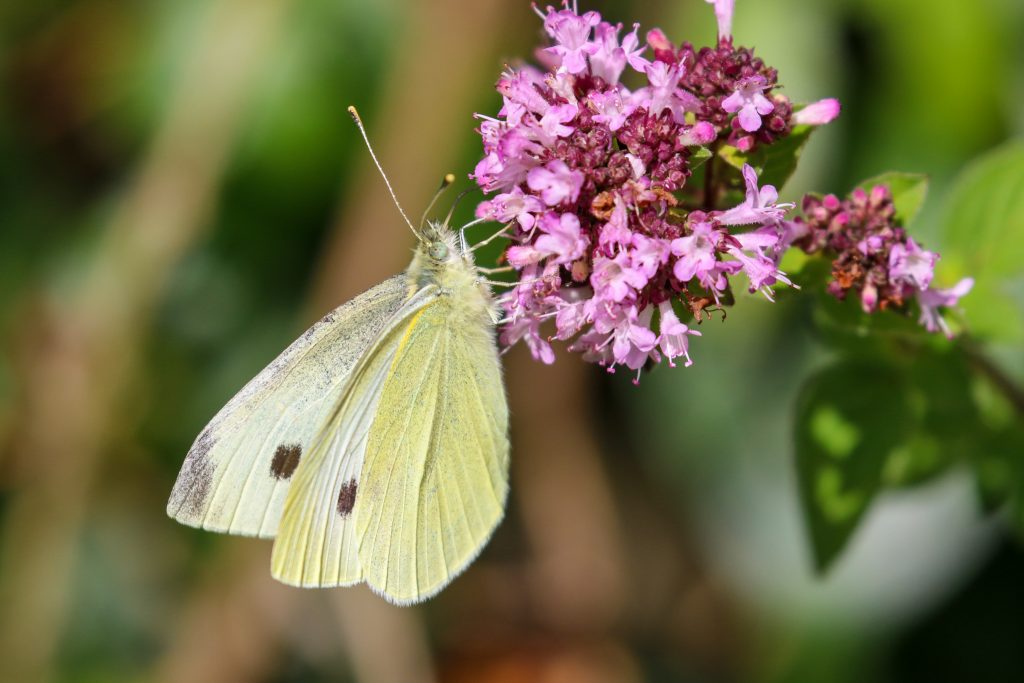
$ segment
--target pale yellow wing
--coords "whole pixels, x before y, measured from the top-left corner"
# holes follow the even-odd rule
[[[442,295],[418,312],[406,325],[382,390],[366,448],[354,517],[359,544],[358,557],[365,582],[391,602],[405,604],[422,601],[442,589],[476,557],[501,519],[508,489],[507,405],[491,323],[488,315],[467,315],[459,300]]]
[[[293,474],[306,455],[315,435],[337,404],[354,367],[404,303],[408,293],[408,282],[404,273],[387,280],[334,310],[304,333],[221,409],[196,439],[187,456],[171,494],[167,509],[168,514],[184,524],[227,533],[274,537]]]
[[[272,555],[272,574],[278,580],[295,586],[318,587],[349,585],[362,580],[353,521],[363,502],[360,480],[368,434],[376,414],[384,385],[410,319],[437,297],[437,287],[430,286],[421,290],[405,302],[354,369],[351,380],[327,416],[320,432],[296,472],[286,500]]]

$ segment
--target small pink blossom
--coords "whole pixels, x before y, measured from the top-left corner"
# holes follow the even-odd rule
[[[589,298],[584,300],[563,302],[557,309],[556,319],[556,339],[567,340],[577,335],[592,320],[589,311],[593,307],[594,299]]]
[[[536,167],[530,170],[527,176],[527,183],[530,189],[538,192],[546,205],[551,206],[556,206],[566,201],[571,202],[576,201],[585,178],[584,174],[577,170],[570,169],[563,160],[554,160],[543,166]]]
[[[684,367],[690,367],[693,363],[688,351],[689,336],[701,336],[701,332],[691,329],[680,321],[672,307],[671,303],[666,301],[659,305],[660,319],[659,326],[658,345],[671,367],[675,367],[673,360],[677,357],[685,357]]]
[[[683,123],[687,112],[699,111],[702,105],[694,95],[677,87],[683,74],[683,66],[679,64],[670,65],[661,61],[655,61],[647,67],[647,75],[650,86],[635,92],[635,101],[649,110],[650,114],[657,116],[668,109],[677,123]]]
[[[626,252],[621,252],[613,258],[598,256],[594,258],[594,269],[591,279],[596,294],[599,298],[618,303],[630,297],[647,283],[648,279],[643,273],[631,263],[630,255]]]
[[[607,125],[610,131],[614,132],[619,130],[625,123],[627,118],[637,109],[637,105],[624,98],[619,90],[611,90],[603,92],[594,92],[589,95],[588,101],[595,112],[594,121]]]
[[[543,73],[531,67],[525,67],[520,69],[506,71],[498,81],[496,88],[503,98],[505,107],[498,114],[504,117],[509,125],[514,126],[519,125],[523,115],[527,112],[542,116],[552,106],[540,93],[537,86],[543,83]]]
[[[552,144],[555,139],[569,136],[574,130],[571,126],[565,125],[574,119],[578,112],[575,105],[567,103],[550,107],[540,120],[539,125],[539,136],[543,144]]]
[[[629,219],[625,203],[621,196],[616,195],[614,207],[608,221],[601,229],[599,236],[599,245],[606,253],[610,253],[622,247],[627,246],[632,243],[633,234],[629,227]]]
[[[718,33],[720,41],[731,37],[731,29],[734,6],[734,0],[705,0],[710,4],[714,5],[715,12],[718,25]]]
[[[618,35],[623,25],[612,25],[602,21],[595,29],[595,42],[598,47],[590,57],[591,73],[611,85],[617,84],[627,64],[642,73],[649,62],[642,55],[646,48],[640,45],[637,33],[640,24],[634,24],[633,30],[624,37],[621,46],[618,43]]]
[[[525,341],[534,358],[546,364],[552,364],[555,360],[554,351],[547,339],[540,332],[541,321],[537,318],[524,316],[505,325],[502,329],[502,342],[507,346],[511,346],[521,340]]]
[[[839,116],[841,107],[840,103],[837,99],[831,98],[827,98],[813,103],[794,113],[791,120],[795,124],[818,126],[827,124]]]
[[[598,44],[590,42],[591,31],[600,23],[600,15],[596,12],[588,12],[581,16],[568,9],[557,11],[549,7],[544,23],[545,28],[556,44],[544,51],[569,74],[579,74],[588,69],[587,57],[600,49]]]
[[[755,75],[741,81],[734,92],[721,102],[722,109],[728,113],[738,113],[738,121],[743,130],[750,132],[754,132],[760,129],[762,124],[761,117],[770,114],[774,109],[774,104],[762,94],[768,86],[766,79],[760,75]]]
[[[777,204],[778,194],[776,188],[771,185],[765,185],[758,190],[758,180],[756,172],[749,164],[745,164],[742,171],[746,186],[745,202],[724,212],[717,217],[718,222],[724,225],[743,225],[773,223],[781,219],[787,210],[794,206],[788,203]]]
[[[942,316],[939,309],[956,306],[961,298],[967,295],[973,287],[974,283],[973,278],[964,278],[952,287],[945,289],[934,289],[928,288],[917,292],[917,299],[921,310],[920,323],[924,325],[928,331],[933,332],[940,330],[949,338],[953,338],[952,332]]]
[[[678,257],[673,270],[675,276],[679,281],[684,282],[711,272],[716,268],[717,263],[716,252],[722,238],[721,232],[715,230],[710,222],[699,221],[692,224],[692,231],[690,235],[673,240],[670,246],[672,254]]]
[[[650,322],[653,312],[649,306],[638,314],[635,305],[613,309],[599,309],[594,319],[592,332],[580,338],[574,346],[578,350],[585,350],[597,361],[609,366],[610,371],[617,364],[625,365],[634,371],[642,368],[656,348],[658,339],[656,334],[650,329]]]
[[[926,290],[929,286],[933,277],[935,265],[939,258],[938,254],[921,249],[912,238],[908,238],[906,245],[896,244],[891,248],[889,260],[889,276],[893,281],[906,283],[920,290]]]
[[[634,234],[633,239],[633,248],[631,252],[631,265],[642,274],[648,280],[654,277],[661,268],[668,260],[671,252],[670,245],[666,240],[655,237],[647,237],[641,234]]]
[[[518,187],[514,187],[511,192],[496,195],[493,199],[480,203],[476,210],[476,217],[504,223],[516,220],[524,231],[531,231],[536,221],[536,215],[543,211],[544,207],[541,201],[535,196],[526,194]]]
[[[552,258],[553,263],[563,264],[570,263],[582,256],[588,244],[587,238],[581,234],[581,229],[578,217],[574,214],[566,213],[560,216],[549,211],[540,220],[538,226],[542,233],[535,241],[536,250]]]

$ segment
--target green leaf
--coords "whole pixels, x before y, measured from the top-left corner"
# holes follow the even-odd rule
[[[887,185],[891,190],[896,211],[896,216],[904,226],[910,225],[924,203],[928,188],[928,177],[922,174],[895,172],[888,172],[863,181],[856,186],[861,189],[870,192],[871,188],[877,185]]]
[[[912,412],[913,435],[890,455],[883,477],[884,484],[889,487],[914,486],[928,481],[945,472],[955,463],[969,462],[981,438],[981,429],[972,392],[972,374],[964,350],[940,337],[926,337],[917,348],[900,348],[899,353],[906,363],[907,395]]]
[[[756,171],[761,185],[770,184],[781,190],[796,168],[803,149],[815,127],[804,125],[799,125],[794,127],[788,136],[770,145],[758,145],[752,153],[744,153],[731,146],[724,146],[719,151],[719,156],[730,166],[740,172],[745,164],[750,164]]]
[[[806,381],[799,397],[795,417],[796,462],[801,501],[816,569],[823,573],[838,557],[881,487],[886,466],[891,454],[904,445],[912,424],[912,413],[903,376],[891,366],[869,361],[843,360],[817,373]]]
[[[975,277],[975,287],[961,305],[970,330],[976,336],[1018,342],[1024,340],[1024,201],[1024,141],[1018,140],[1006,144],[979,158],[961,173],[949,197],[942,233],[942,259],[939,264],[941,281],[949,283],[966,276]]]
[[[710,159],[714,156],[710,149],[704,146],[700,146],[689,155],[688,160],[688,165],[692,172],[699,168]]]

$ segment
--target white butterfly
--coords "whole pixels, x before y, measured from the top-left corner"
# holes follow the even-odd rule
[[[335,309],[308,330],[223,407],[199,435],[188,454],[170,497],[167,514],[185,524],[219,532],[274,538],[272,574],[282,582],[303,587],[343,586],[363,582],[392,602],[406,604],[422,601],[442,589],[476,557],[501,519],[508,490],[507,406],[494,334],[495,309],[490,290],[459,234],[448,228],[447,222],[414,229],[419,242],[409,268]]]

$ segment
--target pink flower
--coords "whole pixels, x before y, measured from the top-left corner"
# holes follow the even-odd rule
[[[741,127],[748,132],[754,132],[760,129],[762,124],[761,117],[770,114],[774,109],[774,104],[763,95],[763,91],[768,87],[766,79],[758,74],[740,81],[735,91],[721,102],[722,109],[728,113],[734,113],[739,112],[738,119]]]
[[[675,367],[673,359],[680,356],[685,357],[684,367],[689,367],[694,363],[688,354],[689,336],[701,336],[700,332],[689,328],[679,320],[672,307],[671,303],[666,301],[659,305],[660,316],[658,345],[668,361],[670,367]]]
[[[621,23],[615,26],[602,21],[595,29],[595,42],[598,47],[590,57],[590,72],[611,85],[617,84],[627,63],[633,68],[642,73],[649,62],[641,56],[646,46],[640,46],[637,32],[640,24],[634,24],[633,31],[624,37],[620,47],[618,43],[618,34],[622,27]]]
[[[610,259],[602,256],[594,257],[594,269],[591,279],[596,294],[599,298],[618,303],[633,295],[635,290],[642,288],[648,281],[643,272],[632,265],[630,256],[627,252],[623,252]]]
[[[759,190],[757,184],[758,180],[756,172],[749,164],[745,164],[742,172],[746,185],[746,195],[743,203],[717,216],[718,222],[725,225],[739,225],[772,223],[781,219],[786,211],[794,205],[790,204],[777,204],[778,194],[774,186],[766,185]]]
[[[673,240],[671,244],[671,252],[678,257],[673,270],[675,277],[683,283],[697,277],[703,282],[703,278],[711,274],[716,268],[718,264],[716,256],[717,248],[722,239],[722,234],[713,228],[711,222],[697,221],[692,226],[692,230],[690,235]]]
[[[599,245],[604,251],[609,253],[615,251],[617,247],[627,246],[632,243],[633,234],[628,225],[629,221],[626,206],[621,196],[616,195],[614,208],[608,221],[602,228],[599,234]]]
[[[535,241],[535,249],[547,256],[553,257],[553,263],[564,264],[569,263],[581,257],[585,251],[588,244],[587,238],[581,234],[581,229],[578,217],[574,214],[566,213],[559,216],[552,212],[548,212],[540,219],[539,226],[542,233]]]
[[[731,28],[734,5],[734,0],[705,0],[710,4],[714,5],[716,17],[718,25],[718,34],[720,40],[731,37]]]
[[[576,117],[578,111],[576,106],[572,104],[551,106],[540,120],[538,133],[542,143],[547,145],[553,143],[555,139],[569,136],[574,130],[571,126],[565,125]]]
[[[576,350],[588,350],[593,358],[613,369],[615,364],[623,364],[633,370],[641,369],[657,346],[658,337],[649,327],[653,312],[650,307],[638,314],[635,305],[622,308],[608,309],[599,308],[594,318],[593,330],[576,342]],[[610,345],[610,354],[606,351]]]
[[[670,245],[666,240],[654,237],[647,237],[641,234],[634,234],[633,239],[633,248],[631,252],[631,265],[648,280],[654,277],[660,269],[667,261],[671,252]]]
[[[524,231],[528,232],[532,229],[536,221],[536,215],[543,211],[544,207],[541,201],[534,196],[525,194],[519,187],[514,187],[511,192],[497,195],[493,199],[480,203],[476,210],[476,217],[504,223],[516,220]]]
[[[889,277],[894,281],[908,284],[919,290],[926,290],[929,286],[934,274],[934,268],[939,256],[935,253],[921,249],[912,238],[908,238],[906,246],[899,244],[895,244],[890,251],[889,264]]]
[[[502,329],[502,341],[506,346],[510,346],[521,340],[525,340],[532,356],[536,359],[546,364],[554,364],[555,358],[553,349],[548,341],[540,332],[541,319],[524,316],[505,325]]]
[[[554,160],[544,166],[531,169],[527,176],[527,183],[530,189],[540,193],[542,199],[549,206],[555,206],[567,201],[575,203],[585,178],[584,173],[569,168],[563,160]]]
[[[622,95],[617,89],[603,92],[594,92],[589,95],[588,101],[595,112],[594,121],[607,125],[610,131],[615,132],[623,126],[627,118],[637,109],[637,105],[623,99]]]
[[[837,99],[831,98],[820,100],[811,104],[796,112],[792,116],[791,121],[795,124],[818,126],[826,124],[838,117],[841,107],[840,103]]]
[[[525,112],[541,115],[545,114],[552,105],[543,98],[537,86],[543,83],[543,73],[531,67],[524,67],[519,69],[505,72],[499,80],[496,88],[503,97],[505,106],[498,114],[505,117],[508,124],[514,126],[519,124]]]
[[[591,320],[589,311],[593,306],[594,298],[578,301],[566,301],[558,308],[556,316],[556,339],[567,340],[578,334]]]
[[[591,30],[600,23],[600,15],[596,12],[588,12],[581,16],[569,9],[557,11],[549,7],[544,22],[545,28],[556,44],[544,51],[569,74],[579,74],[588,69],[587,57],[600,49],[598,45],[590,42]]]
[[[699,100],[692,94],[677,87],[684,71],[682,65],[676,64],[670,65],[661,61],[655,61],[647,66],[647,75],[650,87],[639,89],[635,94],[635,100],[642,106],[646,106],[651,115],[657,116],[668,108],[675,122],[684,123],[686,112],[695,112],[700,110],[702,106]]]
[[[925,326],[928,331],[933,332],[941,329],[947,338],[952,338],[952,332],[941,315],[939,309],[943,307],[952,307],[958,304],[960,298],[967,295],[973,287],[974,282],[973,278],[964,278],[952,287],[945,289],[934,289],[928,288],[917,292],[917,298],[921,311],[919,322]]]

